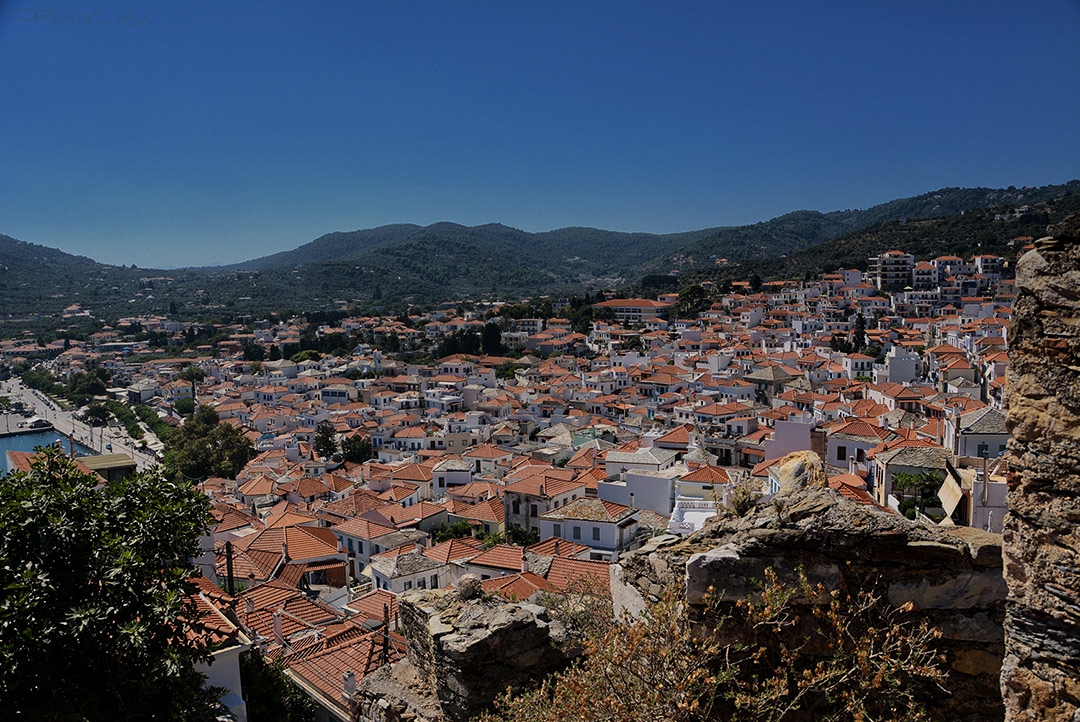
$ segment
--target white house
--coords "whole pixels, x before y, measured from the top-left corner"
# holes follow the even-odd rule
[[[539,517],[541,539],[556,538],[565,539],[590,546],[590,559],[604,561],[615,561],[619,552],[631,549],[637,535],[639,509],[592,497],[579,499],[557,509],[547,512]]]

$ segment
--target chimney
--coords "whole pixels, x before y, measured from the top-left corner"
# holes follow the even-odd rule
[[[341,675],[341,688],[342,686],[341,696],[345,697],[346,702],[352,699],[352,695],[356,694],[356,678],[351,669]]]
[[[522,549],[521,558],[521,572],[525,573],[530,571],[529,566],[529,562],[524,549]]]
[[[282,546],[282,556],[285,562],[290,561],[290,556],[289,558],[287,543],[283,541]]]
[[[284,644],[284,640],[282,628],[282,614],[281,610],[278,610],[273,613],[273,633],[275,641],[279,644]]]
[[[246,614],[250,615],[255,613],[255,604],[253,596],[249,595],[245,599],[245,604]]]
[[[422,541],[418,540],[417,540],[415,544],[415,552],[419,554],[420,553],[422,553],[424,547]]]
[[[635,508],[636,508],[635,501],[635,494],[634,492],[630,492],[629,497],[629,505],[631,509],[631,510]]]
[[[356,692],[356,678],[354,673],[350,670],[343,673],[343,696],[345,701],[349,701]]]
[[[554,544],[554,556],[558,557],[559,555],[559,546],[560,546],[558,537],[557,539],[556,537]]]

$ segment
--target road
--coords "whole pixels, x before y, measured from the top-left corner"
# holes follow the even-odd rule
[[[33,408],[40,417],[52,423],[57,432],[65,436],[73,434],[76,441],[102,454],[115,453],[124,453],[136,461],[139,471],[158,465],[157,459],[137,447],[123,429],[117,429],[110,427],[91,427],[75,418],[73,413],[60,408],[46,396],[34,390],[25,387],[16,379],[12,379],[0,385],[0,395],[6,395],[14,399],[20,399],[28,406]]]

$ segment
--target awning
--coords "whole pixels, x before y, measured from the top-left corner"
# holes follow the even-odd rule
[[[315,562],[310,562],[305,565],[307,572],[319,571],[322,570],[345,566],[346,562],[343,560],[334,559]]]
[[[963,492],[961,488],[950,475],[947,475],[938,492],[938,496],[947,515],[951,517],[959,503],[963,497]]]

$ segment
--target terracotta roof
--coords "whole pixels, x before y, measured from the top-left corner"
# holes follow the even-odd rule
[[[421,553],[430,558],[445,563],[458,559],[475,557],[483,551],[484,545],[480,540],[469,537],[449,540],[424,549]]]
[[[703,465],[680,478],[685,481],[710,484],[723,484],[730,483],[731,479],[726,470],[708,465]]]
[[[362,518],[350,518],[330,528],[334,531],[360,539],[366,539],[371,540],[396,531],[394,527],[383,525],[371,520]]]
[[[525,548],[506,544],[499,544],[484,551],[470,560],[471,564],[515,571],[521,571],[522,556],[525,552]]]
[[[375,589],[350,602],[347,606],[355,611],[365,619],[383,620],[384,616],[384,606],[388,607],[389,620],[397,620],[398,613],[397,595],[385,590]]]
[[[538,555],[554,557],[555,556],[576,557],[584,552],[591,551],[590,547],[570,540],[566,540],[555,537],[550,538],[538,543],[527,547],[527,550],[533,552]]]
[[[546,577],[547,581],[560,590],[565,590],[571,587],[584,586],[587,590],[606,595],[610,595],[610,565],[605,562],[580,560],[575,558],[555,557],[552,561]]]
[[[541,576],[533,572],[527,571],[505,576],[496,577],[482,581],[481,585],[485,593],[494,593],[510,600],[515,601],[527,599],[539,591],[556,591],[556,587]]]

